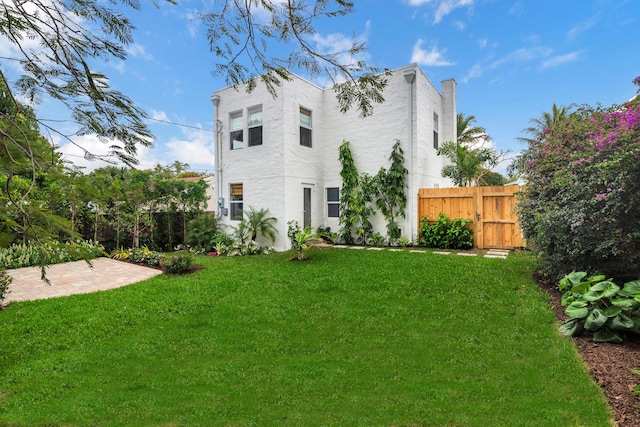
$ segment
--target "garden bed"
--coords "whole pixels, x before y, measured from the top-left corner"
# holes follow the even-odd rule
[[[614,414],[619,427],[629,427],[640,426],[640,396],[634,396],[633,391],[640,381],[640,377],[632,373],[629,369],[640,369],[640,337],[634,336],[627,337],[624,344],[600,343],[593,342],[590,335],[571,338],[574,342],[578,351],[582,357],[589,372],[595,381],[602,389]],[[549,303],[560,323],[569,317],[564,313],[565,308],[561,304],[561,298],[562,294],[555,285],[549,285],[538,279],[539,287],[550,296]]]

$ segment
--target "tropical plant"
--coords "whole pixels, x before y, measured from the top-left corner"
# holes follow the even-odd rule
[[[187,243],[192,246],[201,248],[206,251],[212,249],[216,238],[222,232],[222,225],[219,220],[218,216],[207,213],[203,213],[189,222],[187,234]]]
[[[472,144],[481,139],[486,138],[486,132],[485,127],[475,126],[476,118],[474,115],[465,116],[463,113],[458,113],[456,117],[456,131],[457,137],[456,142],[460,144]]]
[[[387,235],[389,239],[389,244],[393,243],[401,236],[400,229],[397,222],[398,217],[405,218],[406,216],[405,210],[407,205],[407,200],[406,193],[408,170],[404,167],[404,153],[401,147],[401,142],[396,140],[389,158],[391,164],[388,170],[381,168],[376,176],[372,186],[375,190],[375,201],[376,205],[387,221]]]
[[[379,247],[383,245],[385,243],[386,239],[380,232],[376,232],[370,237],[368,243],[374,246]]]
[[[447,141],[440,145],[437,151],[437,155],[443,155],[449,159],[450,164],[444,166],[441,172],[441,176],[449,178],[459,187],[475,185],[481,185],[483,176],[499,163],[508,152],[499,151],[484,144],[490,139],[486,132],[485,128],[473,125],[476,120],[475,116],[471,115],[465,117],[463,113],[457,113],[456,141]]]
[[[438,219],[431,224],[429,220],[426,216],[421,218],[419,232],[419,243],[423,246],[432,248],[449,249],[468,249],[473,247],[473,233],[471,229],[466,226],[471,222],[465,219],[449,219],[445,214],[440,213]]]
[[[582,334],[585,329],[593,334],[593,342],[605,342],[622,343],[624,335],[628,333],[640,334],[640,279],[625,283],[622,289],[604,275],[599,275],[587,277],[587,272],[572,272],[564,277],[559,284],[560,291],[564,291],[561,304],[567,307],[565,312],[570,318],[560,326],[559,331],[565,336],[577,336]]]
[[[316,232],[321,239],[325,242],[330,244],[334,244],[338,238],[337,233],[331,231],[330,227],[318,226]]]
[[[304,228],[296,232],[293,236],[294,247],[297,251],[296,259],[300,261],[304,260],[309,257],[304,254],[314,245],[322,242],[322,238],[316,234],[314,230],[310,227],[304,227]]]
[[[440,145],[436,154],[447,157],[451,163],[444,166],[441,172],[441,176],[449,178],[453,181],[454,185],[461,187],[473,185],[481,181],[482,176],[493,167],[495,167],[504,155],[504,152],[499,152],[492,148],[484,147],[479,147],[475,148],[455,142],[447,141]]]
[[[276,217],[269,216],[269,210],[262,208],[257,210],[252,207],[250,207],[244,211],[244,217],[243,221],[246,232],[251,241],[255,242],[258,235],[264,236],[273,243],[278,232],[274,225],[277,221]]]
[[[529,134],[529,137],[522,137],[516,138],[520,141],[529,144],[534,143],[543,139],[550,128],[571,116],[574,105],[572,104],[568,106],[559,106],[554,103],[553,104],[550,112],[542,112],[539,118],[532,118],[528,121],[531,125],[523,130],[523,132]]]

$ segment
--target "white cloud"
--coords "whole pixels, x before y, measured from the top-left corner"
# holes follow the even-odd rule
[[[408,4],[412,6],[419,6],[425,4],[431,3],[435,0],[408,0]]]
[[[478,64],[475,64],[463,78],[462,81],[463,83],[467,83],[472,79],[481,77],[483,73],[483,71],[482,67]]]
[[[468,7],[473,5],[474,0],[442,0],[436,10],[433,23],[437,24],[442,21],[443,18],[457,8],[464,7]]]
[[[439,51],[434,43],[429,50],[423,49],[422,46],[425,40],[418,39],[413,48],[411,59],[410,63],[416,63],[422,66],[448,66],[455,65],[455,63],[445,58],[446,48]]]
[[[486,38],[481,38],[477,40],[477,43],[480,49],[483,49],[487,47],[488,43],[488,39]]]
[[[567,36],[568,40],[574,40],[581,34],[589,30],[596,25],[598,18],[597,16],[590,18],[586,21],[574,27],[568,31]]]
[[[184,138],[180,139],[176,138],[172,138],[166,145],[169,150],[169,157],[166,164],[172,163],[176,160],[189,164],[192,170],[214,170],[215,166],[215,157],[214,144],[212,132],[207,130],[185,129],[183,133]]]
[[[457,29],[461,31],[465,29],[466,28],[466,24],[463,22],[459,20],[454,20],[453,22],[453,26]]]
[[[582,55],[582,51],[576,51],[566,54],[562,55],[558,55],[548,59],[542,62],[542,69],[555,67],[564,64],[576,61],[580,59]]]
[[[518,1],[513,5],[509,11],[509,14],[512,15],[520,17],[524,14],[524,5],[522,1]]]
[[[552,53],[552,49],[539,46],[526,48],[520,48],[510,53],[495,61],[491,64],[491,68],[496,68],[509,63],[526,63],[542,59],[548,57]]]
[[[145,47],[139,44],[135,43],[134,44],[127,46],[126,50],[127,54],[136,58],[144,60],[149,61],[153,60],[153,56],[146,51]]]
[[[154,120],[163,121],[169,121],[169,118],[167,114],[163,111],[151,110],[150,114],[150,118]]]

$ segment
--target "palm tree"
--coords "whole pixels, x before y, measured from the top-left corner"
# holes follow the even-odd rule
[[[533,118],[529,120],[530,126],[524,129],[523,132],[528,133],[532,138],[521,137],[516,139],[522,142],[529,144],[533,142],[540,141],[544,136],[545,130],[551,127],[561,121],[571,116],[572,112],[571,111],[574,105],[572,103],[568,106],[562,106],[558,107],[555,103],[553,103],[551,112],[543,112],[539,118]]]
[[[470,115],[465,117],[463,113],[457,113],[457,143],[460,144],[472,143],[478,140],[487,136],[485,128],[473,125],[476,121],[475,115]]]
[[[309,249],[315,244],[322,243],[323,239],[310,227],[306,227],[301,230],[298,230],[292,237],[292,245],[297,251],[297,255],[295,259],[301,261],[307,259],[304,253]]]
[[[546,130],[560,122],[569,118],[574,112],[570,111],[574,107],[574,103],[567,106],[558,106],[553,103],[551,112],[543,112],[539,118],[533,118],[529,120],[530,126],[522,130],[532,137],[520,137],[516,140],[528,144],[529,148],[525,150],[520,154],[516,156],[508,168],[508,173],[513,176],[519,176],[525,172],[527,164],[531,157],[533,148],[537,143],[543,141]]]
[[[273,224],[278,220],[274,217],[269,216],[269,212],[268,209],[262,209],[256,210],[250,206],[245,212],[245,218],[243,221],[244,225],[243,226],[247,232],[251,240],[255,242],[258,235],[261,235],[268,239],[273,243],[275,241],[277,230]]]
[[[446,157],[451,161],[451,164],[445,165],[441,171],[442,176],[452,179],[455,185],[460,187],[472,185],[478,181],[485,171],[496,165],[499,161],[502,154],[491,148],[473,148],[451,141],[447,141],[440,146],[437,153]]]

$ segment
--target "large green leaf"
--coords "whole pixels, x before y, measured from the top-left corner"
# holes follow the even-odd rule
[[[570,292],[575,293],[582,293],[588,290],[590,286],[590,283],[588,282],[583,282],[585,283],[581,283],[573,287]]]
[[[617,331],[625,331],[629,330],[633,328],[634,324],[633,320],[628,316],[622,313],[610,319],[610,329]]]
[[[583,332],[584,328],[580,319],[574,319],[570,319],[566,321],[560,326],[558,330],[562,335],[571,337],[578,336]]]
[[[613,317],[621,313],[622,311],[623,310],[619,307],[615,306],[608,306],[604,311],[605,316],[609,317]]]
[[[559,285],[560,290],[563,290],[567,288],[572,287],[580,283],[584,277],[588,274],[585,272],[573,272],[568,274],[560,280]]]
[[[566,306],[572,303],[575,299],[575,298],[572,292],[570,291],[566,291],[562,296],[561,300],[561,304],[562,306]]]
[[[604,281],[595,284],[591,287],[589,291],[584,294],[583,297],[586,301],[595,301],[599,300],[603,298],[608,298],[616,294],[620,290],[619,286],[614,283],[610,281]]]
[[[589,311],[587,307],[587,303],[583,301],[574,301],[566,308],[565,312],[569,317],[578,318],[578,319],[587,317]]]
[[[623,342],[622,338],[616,333],[608,328],[605,327],[600,329],[593,334],[593,342],[606,342],[617,343],[619,344]]]
[[[601,309],[597,308],[591,311],[585,320],[584,329],[591,331],[595,331],[602,327],[608,319]]]
[[[629,297],[635,297],[640,296],[640,280],[634,280],[636,281],[631,281],[624,284],[624,286],[623,290],[619,291],[618,294],[622,296]]]
[[[619,307],[623,309],[630,309],[638,306],[638,302],[633,299],[625,298],[616,298],[610,300],[613,305]]]

